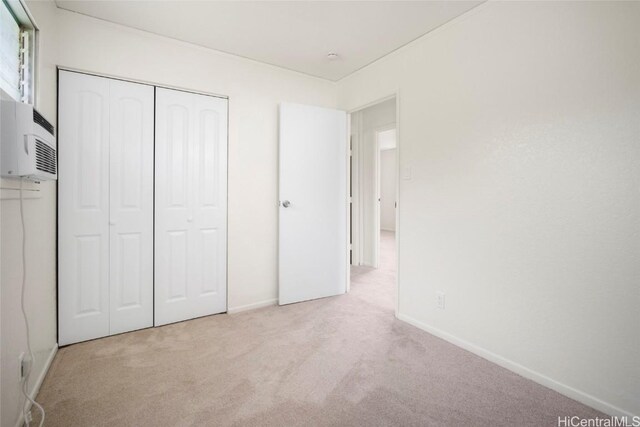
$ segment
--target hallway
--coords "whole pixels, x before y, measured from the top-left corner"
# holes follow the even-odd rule
[[[380,240],[380,246],[379,269],[366,266],[351,266],[351,291],[366,301],[390,310],[395,311],[397,295],[396,277],[397,269],[395,233],[390,231],[381,231]]]

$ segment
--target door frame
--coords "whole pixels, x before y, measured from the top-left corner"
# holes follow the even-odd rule
[[[133,83],[142,84],[154,87],[154,110],[155,108],[155,88],[163,88],[213,97],[227,99],[227,133],[226,138],[227,150],[227,159],[226,184],[227,188],[226,195],[226,232],[227,236],[226,243],[226,278],[225,282],[226,292],[226,311],[223,313],[228,313],[229,307],[229,166],[230,113],[231,109],[231,98],[226,95],[216,94],[208,92],[142,80],[122,77],[60,65],[56,65],[56,134],[58,134],[59,119],[60,89],[59,81],[60,71],[71,72]],[[154,175],[153,196],[154,215],[153,234],[154,267],[153,312],[153,320],[155,326],[155,215],[155,177]],[[56,242],[56,257],[55,266],[56,288],[56,311],[59,303],[58,299],[59,291],[59,246]],[[56,241],[59,234],[59,202],[56,196]],[[59,342],[59,313],[56,313],[56,342]],[[155,122],[154,124],[154,165],[155,163]],[[61,147],[59,141],[57,141],[57,150],[59,154]],[[58,181],[56,181],[56,190],[58,186]],[[155,110],[154,112],[154,123],[155,121]],[[350,286],[348,281],[347,288]]]
[[[65,71],[106,78],[128,82],[142,84],[162,88],[174,90],[219,98],[230,99],[228,95],[213,93],[195,89],[177,86],[139,79],[118,76],[106,73],[97,72],[73,67],[69,67],[62,65],[56,65],[56,75],[61,71]]]
[[[401,199],[400,184],[401,176],[400,163],[402,143],[400,117],[400,105],[401,93],[399,89],[385,96],[371,100],[357,107],[347,110],[348,116],[350,143],[351,141],[351,120],[352,114],[381,103],[395,98],[396,104],[395,118],[396,140],[396,202],[397,202],[395,219],[396,225],[395,235],[396,247],[396,290],[395,311],[395,317],[398,317],[399,311],[401,281],[400,266],[401,261],[400,242],[401,237],[400,216]],[[349,185],[351,188],[352,171],[350,166],[348,175]],[[356,213],[350,213],[348,223],[351,228],[352,220],[352,216]],[[350,292],[350,281],[347,282],[347,292]],[[350,144],[350,149],[346,156],[351,156],[352,148]],[[377,136],[376,134],[376,145],[378,145]],[[349,157],[348,164],[351,164]],[[378,152],[379,157],[379,147]]]

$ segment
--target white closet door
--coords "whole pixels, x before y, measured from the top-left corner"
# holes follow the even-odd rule
[[[150,86],[114,80],[110,80],[110,228],[110,333],[114,334],[153,326],[153,244],[154,114],[154,88]]]
[[[226,240],[227,136],[227,100],[219,98],[166,89],[156,88],[156,128],[155,195],[155,326],[226,311]]]
[[[71,72],[60,71],[59,80],[59,182],[59,251],[58,255],[59,275],[59,344],[63,345],[141,328],[153,326],[153,153],[154,87]]]
[[[109,124],[109,80],[71,72],[59,72],[59,116],[58,153],[59,171],[58,192],[59,220],[58,252],[59,266],[58,308],[59,320],[59,344],[63,345],[94,338],[109,335]]]

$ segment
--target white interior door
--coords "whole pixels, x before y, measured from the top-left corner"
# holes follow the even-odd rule
[[[155,168],[156,172],[155,273],[155,326],[226,311],[226,245],[227,161],[227,100],[220,98],[166,89],[156,88],[156,153]]]
[[[68,72],[60,72],[59,82],[58,183],[59,230],[58,241],[58,273],[59,277],[58,294],[59,344],[63,345],[109,335],[109,127],[109,81],[98,77]]]
[[[110,234],[110,334],[114,334],[153,326],[153,197],[154,163],[154,87],[110,79],[110,218],[109,222]]]
[[[293,104],[281,104],[280,109],[280,165],[279,190],[280,204],[279,227],[279,304],[286,304],[346,293],[348,277],[348,171],[347,114],[343,111]]]

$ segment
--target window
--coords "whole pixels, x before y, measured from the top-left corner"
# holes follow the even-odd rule
[[[35,37],[36,29],[21,1],[15,0],[3,0],[0,4],[0,88],[16,100],[32,104],[34,100],[34,77],[33,79]]]

